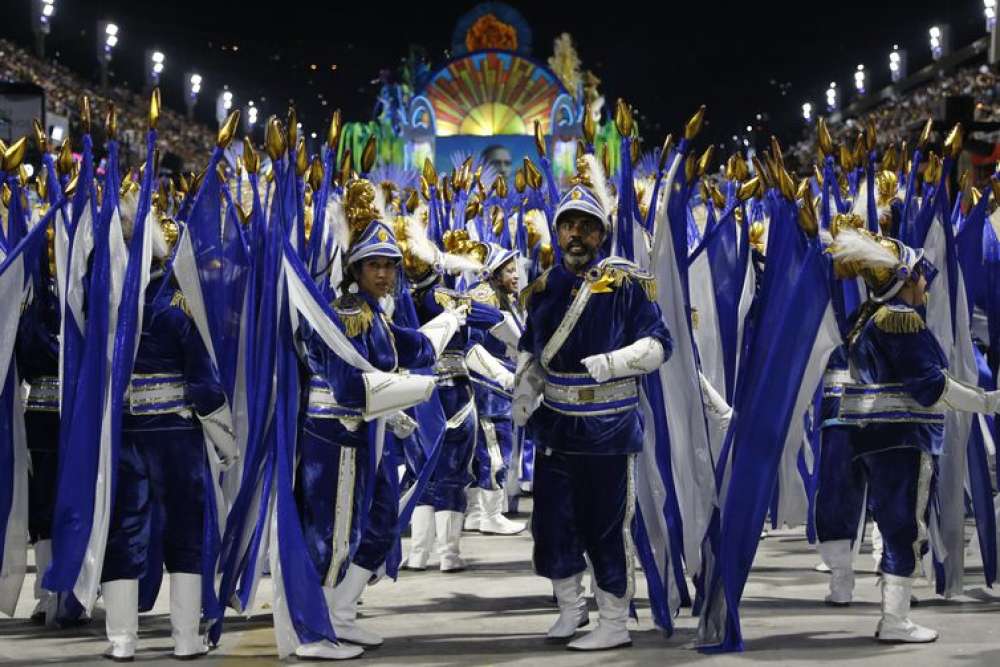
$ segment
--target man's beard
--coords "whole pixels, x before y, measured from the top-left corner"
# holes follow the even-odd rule
[[[585,266],[592,261],[595,256],[595,251],[587,248],[585,253],[581,254],[576,254],[568,252],[563,252],[563,259],[566,266],[572,270],[577,270]]]

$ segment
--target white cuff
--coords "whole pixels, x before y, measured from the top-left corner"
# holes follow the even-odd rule
[[[414,432],[417,427],[417,422],[406,413],[401,410],[390,415],[387,419],[387,425],[392,431],[395,436],[400,439],[404,439],[410,436]]]
[[[466,356],[466,363],[470,371],[484,377],[495,380],[506,391],[511,391],[514,386],[514,375],[480,343],[471,347]]]
[[[727,431],[731,419],[733,411],[731,407],[725,400],[723,396],[715,389],[704,375],[699,370],[699,375],[706,415],[710,423],[717,427],[721,431]]]
[[[233,418],[228,403],[224,402],[220,407],[208,415],[197,415],[201,424],[204,437],[207,443],[212,445],[218,454],[222,465],[226,467],[239,458],[233,426]]]
[[[541,401],[542,394],[544,387],[544,375],[541,367],[532,354],[527,352],[519,352],[513,399],[513,421],[518,426],[524,426]]]
[[[436,382],[433,376],[402,374],[373,371],[362,374],[365,386],[366,402],[364,420],[370,421],[396,411],[411,407],[430,398]]]
[[[994,414],[1000,406],[1000,391],[986,391],[977,386],[973,386],[957,380],[946,374],[945,387],[939,402],[954,410],[986,414]]]
[[[651,337],[643,337],[631,345],[600,355],[593,355],[580,360],[597,382],[604,382],[614,379],[644,375],[655,370],[664,363],[665,359],[664,349],[659,341]]]
[[[435,356],[439,357],[442,352],[460,327],[460,323],[457,315],[450,311],[445,311],[440,314],[419,328],[419,331],[429,339],[435,351]]]
[[[520,339],[521,332],[514,319],[509,313],[503,312],[504,320],[489,330],[489,333],[502,342],[508,345],[516,347]]]

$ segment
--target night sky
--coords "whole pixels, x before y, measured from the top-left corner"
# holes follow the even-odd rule
[[[606,12],[576,11],[582,2],[513,2],[533,28],[533,57],[544,63],[551,54],[553,38],[564,31],[572,34],[584,67],[602,78],[601,89],[610,106],[621,96],[638,108],[643,139],[657,145],[668,131],[675,133],[701,102],[708,105],[706,137],[723,144],[751,123],[788,141],[801,135],[801,103],[811,101],[818,109],[831,79],[847,93],[853,93],[853,71],[864,62],[872,88],[888,83],[888,53],[894,43],[908,50],[911,72],[929,62],[928,29],[933,24],[950,24],[952,47],[962,46],[985,33],[981,0],[951,0],[899,2],[724,3],[703,1],[684,3],[656,3],[644,8],[635,3],[609,3]],[[113,80],[141,89],[146,48],[159,48],[167,57],[162,86],[166,105],[183,110],[183,72],[196,69],[205,79],[198,117],[213,124],[216,91],[228,83],[241,106],[251,97],[265,116],[275,112],[283,116],[289,99],[294,99],[303,125],[322,134],[332,109],[342,107],[348,120],[369,120],[374,105],[379,69],[396,67],[412,43],[423,45],[434,62],[443,62],[456,21],[474,2],[357,2],[344,7],[339,3],[280,2],[267,11],[246,11],[260,3],[194,2],[58,2],[47,52],[97,82],[96,23],[102,18],[116,22],[122,31],[113,66]],[[8,0],[2,34],[30,46],[29,0]]]

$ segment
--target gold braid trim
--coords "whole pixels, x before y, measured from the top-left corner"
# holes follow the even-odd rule
[[[439,290],[434,290],[434,298],[436,303],[443,308],[448,309],[454,309],[457,305],[457,300],[449,294],[444,293]]]
[[[888,306],[883,306],[876,311],[873,317],[875,326],[881,330],[892,334],[917,333],[927,328],[925,322],[915,310],[892,308]]]
[[[499,308],[500,304],[495,290],[488,284],[484,282],[478,285],[468,292],[468,296],[473,300],[477,302]]]
[[[374,314],[370,306],[364,300],[344,299],[338,299],[334,304],[334,309],[344,325],[346,335],[350,338],[356,337],[368,331],[374,319]]]
[[[185,313],[187,317],[193,319],[193,316],[183,294],[179,291],[175,291],[171,300],[170,305],[172,307],[178,307]]]
[[[548,269],[540,275],[519,294],[519,299],[522,309],[527,309],[534,294],[544,292],[547,286],[547,279],[550,269]]]

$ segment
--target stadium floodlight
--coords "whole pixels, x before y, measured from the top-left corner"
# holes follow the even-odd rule
[[[102,90],[107,90],[108,84],[109,68],[112,58],[112,54],[120,39],[120,30],[116,23],[105,21],[99,21],[97,30],[98,40],[96,45],[97,51],[97,57],[100,65],[101,81]]]
[[[40,58],[44,58],[44,44],[45,38],[50,32],[52,18],[55,13],[55,0],[35,0],[33,4],[36,10],[32,21],[32,29],[36,37],[36,46],[37,54]]]
[[[930,47],[932,58],[936,61],[940,59],[948,53],[949,38],[949,30],[947,26],[939,26],[935,25],[929,29],[930,43]]]
[[[247,120],[246,120],[248,128],[252,128],[257,122],[258,118],[258,108],[254,104],[252,100],[248,104],[247,112],[246,116]]]
[[[224,122],[230,111],[234,107],[235,95],[226,85],[216,98],[216,112],[217,120],[220,124]]]
[[[813,108],[811,102],[806,102],[802,104],[802,115],[805,121],[809,122],[812,118],[812,114]]]
[[[196,104],[203,84],[203,79],[200,74],[193,72],[187,72],[184,77],[185,85],[185,101],[187,109],[188,119],[193,118],[194,110]]]
[[[103,50],[109,60],[112,49],[117,45],[119,38],[119,29],[117,25],[113,23],[106,23],[103,31],[104,37],[104,48]]]
[[[997,0],[984,0],[984,13],[987,32],[992,32],[996,26],[997,10]]]
[[[891,76],[891,80],[895,83],[905,79],[907,75],[907,52],[903,49],[899,49],[898,45],[894,45],[893,49],[889,55],[889,67]]]
[[[826,103],[828,112],[832,112],[836,111],[839,105],[839,97],[836,82],[831,82],[826,92]]]
[[[146,50],[147,60],[146,82],[148,88],[152,89],[160,84],[160,78],[165,66],[165,55],[160,50]]]
[[[863,64],[859,64],[854,74],[855,87],[860,96],[865,94],[865,88],[866,74]]]

